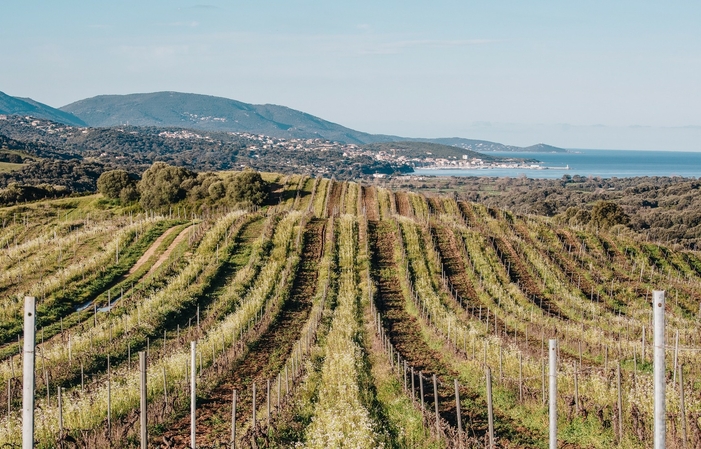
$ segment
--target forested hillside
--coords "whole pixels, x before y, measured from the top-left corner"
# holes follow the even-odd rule
[[[196,391],[194,424],[197,447],[280,447],[450,447],[548,447],[548,339],[557,339],[557,404],[560,447],[573,448],[647,448],[652,435],[652,368],[651,291],[666,290],[667,356],[667,447],[701,446],[701,341],[697,331],[701,314],[701,254],[667,246],[621,226],[610,227],[601,222],[580,226],[546,217],[519,214],[449,196],[431,196],[309,176],[265,174],[271,190],[263,206],[241,209],[228,199],[176,200],[153,209],[107,201],[98,195],[46,201],[0,209],[0,312],[0,381],[8,387],[0,393],[0,444],[19,444],[22,359],[18,355],[24,294],[37,297],[36,447],[106,447],[115,440],[125,447],[140,447],[140,353],[146,359],[148,447],[190,448],[191,392]]]

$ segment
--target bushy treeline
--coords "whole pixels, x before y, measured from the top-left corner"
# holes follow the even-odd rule
[[[27,163],[17,170],[0,174],[0,204],[14,204],[20,202],[38,200],[44,198],[53,198],[77,193],[94,192],[97,188],[97,179],[104,170],[104,166],[102,164],[77,160],[52,160],[46,159]]]
[[[242,167],[250,167],[259,171],[295,174],[323,175],[348,180],[371,176],[376,173],[393,174],[412,172],[412,168],[407,164],[378,160],[369,156],[347,159],[341,146],[319,149],[314,144],[300,143],[301,148],[281,147],[262,143],[256,136],[219,132],[194,131],[175,128],[138,127],[131,126],[107,128],[74,128],[48,121],[22,117],[9,117],[5,120],[0,120],[0,135],[5,135],[21,144],[42,146],[44,152],[54,147],[72,157],[78,157],[101,162],[110,167],[121,168],[130,172],[141,173],[156,161],[160,161],[198,171],[238,170]]]
[[[559,179],[501,178],[480,177],[422,178],[399,178],[391,182],[391,187],[454,194],[463,199],[480,202],[522,214],[533,214],[551,216],[571,225],[595,227],[622,224],[655,240],[677,242],[692,248],[701,248],[701,180],[673,177],[604,178],[566,175]],[[599,212],[612,217],[613,221],[597,216]],[[607,208],[596,210],[597,205],[608,204]],[[611,211],[610,202],[618,206],[615,211]]]
[[[241,206],[262,205],[268,197],[270,185],[262,179],[260,173],[253,170],[245,170],[236,174],[207,172],[196,173],[182,167],[171,166],[163,162],[157,162],[144,172],[140,180],[124,170],[119,169],[104,172],[97,181],[98,190],[106,197],[126,203],[138,200],[144,209],[158,209],[185,200],[194,203],[222,203]]]

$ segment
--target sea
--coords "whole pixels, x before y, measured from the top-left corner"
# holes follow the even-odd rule
[[[492,152],[484,153],[493,156],[522,158],[539,160],[541,169],[508,168],[460,169],[416,169],[414,175],[453,176],[522,177],[545,179],[557,179],[566,174],[607,178],[617,177],[662,176],[677,176],[691,178],[701,178],[701,152],[609,150],[577,149],[562,153],[502,152]]]

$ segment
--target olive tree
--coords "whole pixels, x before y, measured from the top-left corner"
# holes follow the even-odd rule
[[[227,197],[234,203],[249,203],[255,205],[262,205],[268,197],[270,185],[263,179],[259,172],[252,170],[245,170],[239,173],[229,181],[226,189]]]
[[[107,198],[116,199],[120,198],[122,191],[130,187],[133,187],[135,183],[133,179],[131,179],[127,171],[119,169],[115,170],[107,171],[101,174],[97,181],[97,188],[100,193]]]
[[[630,219],[621,206],[614,202],[610,201],[599,201],[592,206],[590,224],[598,228],[606,229],[616,225],[624,225],[629,223]]]
[[[144,209],[156,209],[178,201],[184,198],[187,192],[183,185],[184,182],[195,177],[194,173],[182,167],[176,167],[160,161],[154,163],[149,169],[145,171],[140,182],[138,184],[138,190],[141,196],[140,203]]]

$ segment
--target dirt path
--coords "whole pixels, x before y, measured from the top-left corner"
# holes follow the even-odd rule
[[[368,220],[378,220],[379,218],[378,204],[376,200],[376,189],[372,186],[362,186],[362,190],[361,192],[363,204],[364,209]]]
[[[151,276],[170,256],[174,249],[187,237],[187,233],[191,227],[187,226],[189,227],[184,228],[163,253],[156,261],[146,274],[144,278]],[[157,246],[158,240],[152,246],[149,250],[154,249],[154,253]],[[131,271],[130,269],[130,274],[135,270],[133,267]],[[172,227],[171,230],[175,230]]]
[[[155,253],[165,239],[174,232],[178,228],[175,226],[170,228],[155,240],[151,246],[143,254],[132,267],[129,271],[124,277],[127,277],[131,275],[141,268]]]
[[[441,352],[430,347],[425,341],[420,321],[406,311],[406,303],[397,274],[398,270],[392,255],[396,237],[392,226],[386,222],[369,222],[369,235],[372,254],[372,268],[377,287],[376,304],[383,317],[383,324],[392,343],[401,356],[416,370],[422,370],[426,381],[435,373],[439,379],[438,391],[439,415],[453,427],[457,426],[453,378],[459,377],[450,365],[455,366],[449,358],[453,356],[448,352]],[[479,393],[461,384],[460,389],[462,424],[468,435],[478,441],[484,441],[488,422],[486,402]],[[534,436],[499,410],[495,410],[495,432],[504,447],[534,447]],[[433,389],[430,380],[425,386],[424,400],[431,410],[434,402]]]
[[[331,186],[331,191],[328,198],[327,211],[327,216],[333,216],[334,214],[339,212],[342,191],[343,187],[343,183],[336,181],[330,180]]]
[[[318,264],[323,254],[323,238],[326,220],[314,219],[307,224],[301,261],[289,298],[276,318],[258,340],[252,343],[244,357],[234,363],[226,373],[222,375],[221,380],[211,391],[202,394],[207,397],[198,402],[197,417],[197,445],[215,445],[229,442],[230,432],[231,400],[232,391],[236,388],[239,392],[237,412],[237,423],[243,426],[251,417],[251,385],[254,381],[258,386],[257,400],[263,405],[266,400],[265,382],[269,379],[273,380],[283,366],[307,319],[312,306],[318,273]],[[170,426],[164,437],[174,448],[187,448],[189,443],[189,414]],[[276,395],[271,384],[271,401]]]
[[[422,336],[421,326],[417,319],[409,314],[405,308],[406,303],[397,274],[398,270],[393,258],[395,240],[394,229],[389,222],[374,221],[368,223],[373,272],[377,287],[376,301],[378,310],[382,313],[383,324],[396,350],[418,371],[423,371],[424,375],[430,377],[433,373],[443,379],[450,379],[457,377],[457,373],[446,367],[441,361],[441,354],[427,345]],[[456,427],[456,418],[453,392],[448,385],[439,384],[439,410],[442,417]],[[432,388],[426,388],[424,400],[433,405],[433,395]]]
[[[461,299],[463,299],[463,307],[473,318],[478,315],[476,311],[481,302],[474,286],[467,275],[467,269],[462,257],[463,255],[456,243],[455,237],[450,229],[442,226],[435,226],[431,229],[435,237],[436,245],[442,260],[445,272],[453,288]]]
[[[405,192],[395,192],[395,198],[397,207],[397,211],[400,215],[408,217],[413,217],[413,211],[408,199],[408,194]]]

